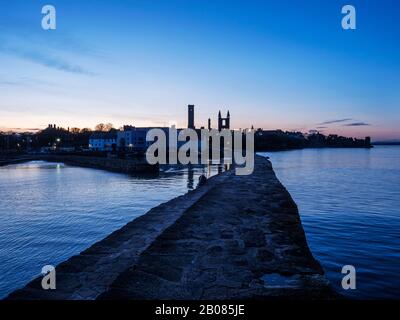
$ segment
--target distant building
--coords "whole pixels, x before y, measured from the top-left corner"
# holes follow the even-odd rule
[[[120,150],[144,152],[152,143],[151,141],[146,141],[146,136],[149,130],[155,129],[151,127],[142,127],[128,126],[124,126],[122,130],[118,132],[117,139],[117,145]]]
[[[276,130],[264,130],[260,128],[256,130],[256,135],[261,136],[281,136],[285,134],[282,130],[278,129]]]
[[[227,115],[224,119],[221,115],[221,111],[219,111],[218,116],[218,130],[220,131],[224,129],[230,129],[230,113],[228,109]]]
[[[95,132],[90,136],[89,141],[89,149],[93,151],[112,151],[116,149],[117,143],[117,133],[115,132]]]
[[[365,136],[365,146],[367,147],[371,147],[372,146],[371,141],[371,137],[367,136],[366,138]]]
[[[188,105],[188,128],[191,129],[195,129],[194,118],[194,105]]]
[[[118,131],[117,140],[117,144],[118,150],[122,151],[145,152],[148,148],[155,141],[146,141],[146,137],[148,132],[153,129],[158,129],[163,131],[165,135],[166,139],[166,143],[167,151],[170,147],[172,148],[174,146],[170,146],[170,138],[174,141],[176,141],[176,146],[178,149],[187,142],[185,141],[177,141],[179,133],[184,129],[178,129],[173,126],[171,128],[167,127],[138,127],[125,125],[121,131]],[[176,131],[176,137],[169,137],[172,129]]]

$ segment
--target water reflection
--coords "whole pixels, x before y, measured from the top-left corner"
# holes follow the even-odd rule
[[[279,152],[271,152],[263,154],[270,157],[277,176],[289,191],[298,205],[303,224],[311,250],[323,266],[334,287],[344,295],[354,298],[400,298],[400,278],[397,273],[400,268],[400,167],[400,147],[387,146],[370,149],[313,149]],[[357,270],[357,289],[344,291],[341,287],[342,274],[341,270],[344,265],[354,265]]]
[[[194,177],[194,173],[193,169],[189,164],[188,170],[187,168],[188,172],[188,178],[187,182],[188,180],[187,187],[190,191],[191,190],[193,189]]]
[[[28,163],[0,167],[0,249],[0,298],[21,286],[39,274],[42,266],[49,264],[56,265],[83,250],[133,219],[143,214],[153,207],[196,188],[200,175],[212,176],[221,171],[217,165],[201,166],[164,166],[158,174],[127,175],[92,169],[68,166],[63,164],[36,161]]]

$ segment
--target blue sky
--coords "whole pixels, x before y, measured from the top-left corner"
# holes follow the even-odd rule
[[[0,129],[20,128],[27,129],[43,128],[50,122],[66,127],[93,127],[100,122],[111,122],[117,127],[125,124],[142,125],[186,125],[186,104],[196,104],[196,126],[205,125],[209,116],[215,125],[218,110],[231,112],[232,124],[235,128],[256,127],[307,131],[315,128],[325,133],[336,133],[362,137],[369,134],[375,139],[400,139],[400,4],[397,0],[377,1],[299,1],[145,0],[141,1],[115,0],[57,0],[49,1],[1,0],[0,20]],[[341,27],[341,7],[346,4],[354,4],[357,14],[357,29],[344,31]],[[42,5],[53,4],[57,11],[57,30],[45,31],[41,29]]]

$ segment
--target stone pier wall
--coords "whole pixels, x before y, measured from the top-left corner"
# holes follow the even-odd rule
[[[11,294],[7,299],[269,299],[274,298],[329,299],[338,297],[331,288],[320,265],[313,257],[308,247],[296,205],[289,194],[276,177],[269,161],[261,157],[256,157],[255,172],[248,176],[236,176],[232,170],[211,178],[204,186],[154,208],[83,252],[56,267],[57,275],[57,290],[42,291],[39,278],[29,283],[26,287]]]
[[[145,158],[129,159],[106,158],[86,156],[68,155],[59,155],[45,154],[43,155],[28,155],[17,158],[0,161],[0,166],[5,165],[38,160],[57,162],[62,162],[71,165],[99,169],[116,172],[132,174],[133,173],[155,173],[159,171],[159,165],[151,165],[147,163]]]

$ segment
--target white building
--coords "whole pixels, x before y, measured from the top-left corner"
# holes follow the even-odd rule
[[[111,132],[96,132],[91,135],[89,139],[89,149],[93,151],[111,151],[117,147],[117,133]]]
[[[174,140],[176,144],[177,148],[176,153],[180,147],[188,142],[185,141],[177,141],[178,135],[182,129],[177,129],[174,127],[170,128],[166,127],[144,127],[124,126],[122,130],[117,132],[117,146],[119,150],[132,151],[145,152],[148,148],[154,141],[146,141],[146,136],[149,131],[153,129],[159,129],[165,132],[166,140],[166,146],[168,150],[170,147],[170,138]],[[201,152],[202,148],[202,144],[197,141],[192,141],[192,148],[198,147],[198,151]],[[174,129],[176,136],[174,137],[170,137],[170,129]]]
[[[124,126],[123,131],[118,131],[117,136],[117,144],[118,148],[133,151],[145,151],[152,142],[147,142],[146,139],[147,132],[153,128],[128,126]]]

